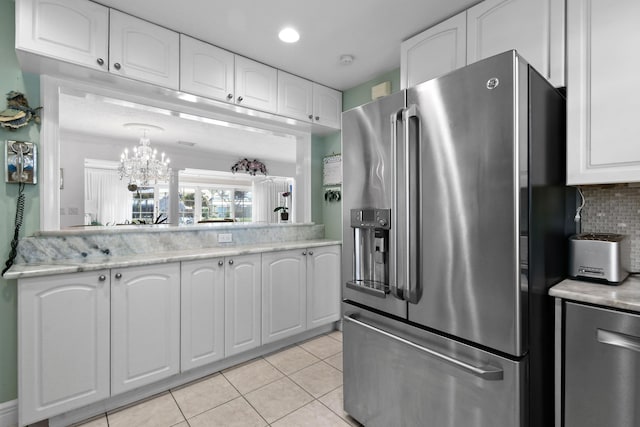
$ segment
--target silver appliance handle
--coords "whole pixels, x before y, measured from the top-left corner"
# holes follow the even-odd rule
[[[504,373],[502,369],[490,367],[478,367],[425,347],[387,332],[374,326],[368,324],[347,315],[344,320],[358,325],[414,348],[427,354],[436,359],[465,371],[485,380],[494,381],[503,379]]]
[[[400,299],[404,299],[404,293],[403,286],[399,286],[398,267],[399,269],[398,258],[399,231],[398,188],[398,180],[397,175],[399,168],[397,167],[398,155],[398,122],[402,121],[402,116],[404,109],[400,109],[395,113],[390,115],[391,123],[391,167],[390,171],[391,175],[391,195],[392,201],[391,208],[391,227],[390,231],[391,237],[390,259],[391,257],[389,276],[389,288],[391,293],[396,297]]]
[[[419,283],[418,266],[418,242],[420,238],[420,214],[419,210],[420,202],[420,182],[417,178],[420,169],[417,166],[419,161],[418,156],[419,134],[415,140],[416,153],[411,152],[412,144],[410,125],[411,119],[419,120],[416,104],[407,107],[402,114],[404,125],[405,163],[404,177],[406,184],[406,191],[404,211],[404,218],[406,222],[405,251],[407,255],[407,259],[404,265],[407,283],[406,284],[407,289],[404,299],[414,304],[418,303],[421,295],[421,288]]]
[[[597,329],[597,340],[601,343],[615,346],[638,352],[640,352],[640,337],[629,335],[611,331],[601,329]]]

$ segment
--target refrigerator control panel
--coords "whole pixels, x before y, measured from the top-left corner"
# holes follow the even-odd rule
[[[389,230],[391,225],[391,209],[372,209],[351,209],[351,227],[356,228],[373,228]]]

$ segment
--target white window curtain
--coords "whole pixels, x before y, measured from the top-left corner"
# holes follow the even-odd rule
[[[90,214],[92,219],[103,225],[112,225],[120,223],[130,222],[132,218],[132,193],[128,191],[126,181],[121,180],[116,170],[93,168],[85,168],[85,214]]]
[[[252,222],[279,223],[279,213],[273,211],[277,206],[282,206],[285,201],[281,194],[289,191],[292,180],[268,178],[262,181],[254,181],[252,187],[253,197]],[[292,214],[291,203],[293,197],[289,196],[286,201],[290,215]]]

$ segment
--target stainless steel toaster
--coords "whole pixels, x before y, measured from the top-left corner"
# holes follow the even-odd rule
[[[629,274],[630,266],[630,242],[626,235],[607,233],[582,233],[570,237],[569,246],[569,275],[575,278],[595,280],[611,284],[618,284],[625,280]]]

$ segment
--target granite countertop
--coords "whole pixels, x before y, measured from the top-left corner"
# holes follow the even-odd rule
[[[117,257],[107,255],[98,259],[94,258],[83,260],[74,259],[54,261],[50,263],[44,263],[14,264],[3,277],[7,279],[19,279],[32,277],[116,268],[203,259],[218,257],[224,257],[259,253],[326,246],[342,243],[340,241],[324,239],[307,240],[266,243],[251,245],[242,245],[202,249],[182,250],[166,252],[158,252],[147,254],[140,254]]]
[[[567,279],[552,287],[549,292],[551,296],[574,301],[590,303],[613,308],[640,312],[640,278],[636,276],[629,276],[622,284],[615,286],[606,285],[593,282],[581,281],[571,279]]]

